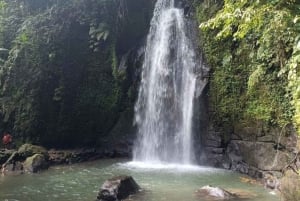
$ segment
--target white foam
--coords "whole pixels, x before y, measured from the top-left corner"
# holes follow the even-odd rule
[[[172,163],[168,163],[148,162],[136,161],[133,161],[125,163],[120,163],[117,165],[125,168],[128,169],[151,170],[169,170],[181,172],[196,172],[194,171],[203,172],[218,172],[225,171],[220,169],[202,166],[192,165],[180,164]]]

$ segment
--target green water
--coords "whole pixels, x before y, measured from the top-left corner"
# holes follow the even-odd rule
[[[202,199],[196,196],[195,191],[199,188],[208,184],[226,188],[243,189],[257,196],[246,200],[251,201],[279,201],[279,198],[271,194],[260,186],[240,182],[240,175],[229,171],[207,168],[196,167],[178,168],[177,166],[161,167],[154,166],[152,167],[144,167],[140,165],[126,163],[126,161],[114,160],[101,160],[98,161],[67,166],[60,166],[52,167],[47,171],[37,174],[31,175],[9,176],[0,176],[0,201],[92,201],[96,198],[99,188],[105,180],[114,176],[123,174],[132,175],[139,185],[145,190],[138,196],[131,199],[135,201],[201,201]]]

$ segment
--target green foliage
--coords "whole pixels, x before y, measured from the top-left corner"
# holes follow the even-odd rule
[[[288,84],[288,88],[290,91],[292,98],[291,102],[295,109],[294,121],[298,129],[298,133],[300,133],[300,33],[300,16],[296,16],[293,21],[298,34],[296,38],[294,43],[293,52],[291,57],[288,61],[284,69],[283,67],[282,73],[288,73],[288,79],[289,83]]]
[[[100,23],[97,28],[95,26],[91,26],[89,32],[89,34],[91,38],[90,44],[91,42],[90,48],[94,50],[95,52],[98,51],[98,47],[101,41],[106,41],[108,37],[110,32],[109,29],[108,25],[104,23]]]
[[[293,21],[297,21],[297,17],[296,13],[299,13],[299,4],[293,0],[285,1],[281,0],[275,1],[268,1],[246,0],[241,1],[229,0],[225,0],[222,9],[214,13],[208,12],[205,8],[205,3],[198,4],[198,18],[202,32],[202,42],[208,62],[212,67],[212,73],[210,95],[212,104],[215,111],[215,120],[220,123],[227,119],[229,122],[255,120],[262,120],[269,124],[282,126],[292,121],[292,117],[295,112],[297,118],[297,110],[295,104],[295,95],[292,95],[295,90],[291,85],[292,80],[288,70],[284,71],[295,58],[295,43],[299,31],[295,27]],[[222,4],[215,4],[216,9]]]
[[[0,12],[2,13],[5,8],[6,4],[4,0],[1,0],[0,3]]]
[[[142,35],[146,32],[144,24],[149,23],[149,19],[143,17],[150,8],[151,4],[147,1],[133,0],[66,0],[62,1],[50,0],[1,0],[0,5],[0,48],[9,50],[8,55],[0,53],[0,129],[9,129],[14,133],[14,137],[35,143],[42,143],[49,146],[69,146],[93,144],[100,138],[108,134],[126,107],[131,107],[127,94],[131,86],[127,84],[128,74],[126,70],[118,71],[119,59],[125,50],[132,49],[136,44],[128,43],[124,44],[121,35],[128,32],[128,24],[142,23],[135,28],[136,34]],[[132,9],[138,18],[132,18]],[[138,39],[128,37],[128,41],[135,41]],[[135,7],[138,3],[144,7]]]

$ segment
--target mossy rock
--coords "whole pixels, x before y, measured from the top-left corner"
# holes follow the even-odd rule
[[[26,172],[35,173],[40,171],[43,170],[47,169],[49,166],[47,161],[46,160],[45,156],[41,154],[35,154],[32,156],[27,158],[25,162],[23,164],[24,169]]]
[[[18,150],[18,154],[25,159],[26,158],[34,155],[35,154],[40,154],[44,156],[47,160],[49,156],[47,150],[43,147],[35,145],[29,144],[25,144],[21,146]]]

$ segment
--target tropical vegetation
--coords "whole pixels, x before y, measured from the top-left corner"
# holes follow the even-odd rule
[[[146,33],[151,15],[152,1],[128,0],[66,0],[62,1],[52,0],[0,0],[0,129],[11,131],[16,139],[52,146],[70,146],[95,144],[107,137],[124,112],[132,108],[133,100],[134,67],[119,69],[122,56],[126,54],[136,46],[138,41],[142,39]]]
[[[261,121],[270,126],[275,126],[284,127],[291,123],[300,129],[300,31],[300,3],[295,0],[244,0],[238,1],[234,0],[216,1],[205,0],[197,4],[197,18],[199,21],[202,32],[202,45],[204,49],[207,61],[212,68],[212,73],[210,85],[210,100],[215,111],[214,116],[216,123],[223,123]]]

